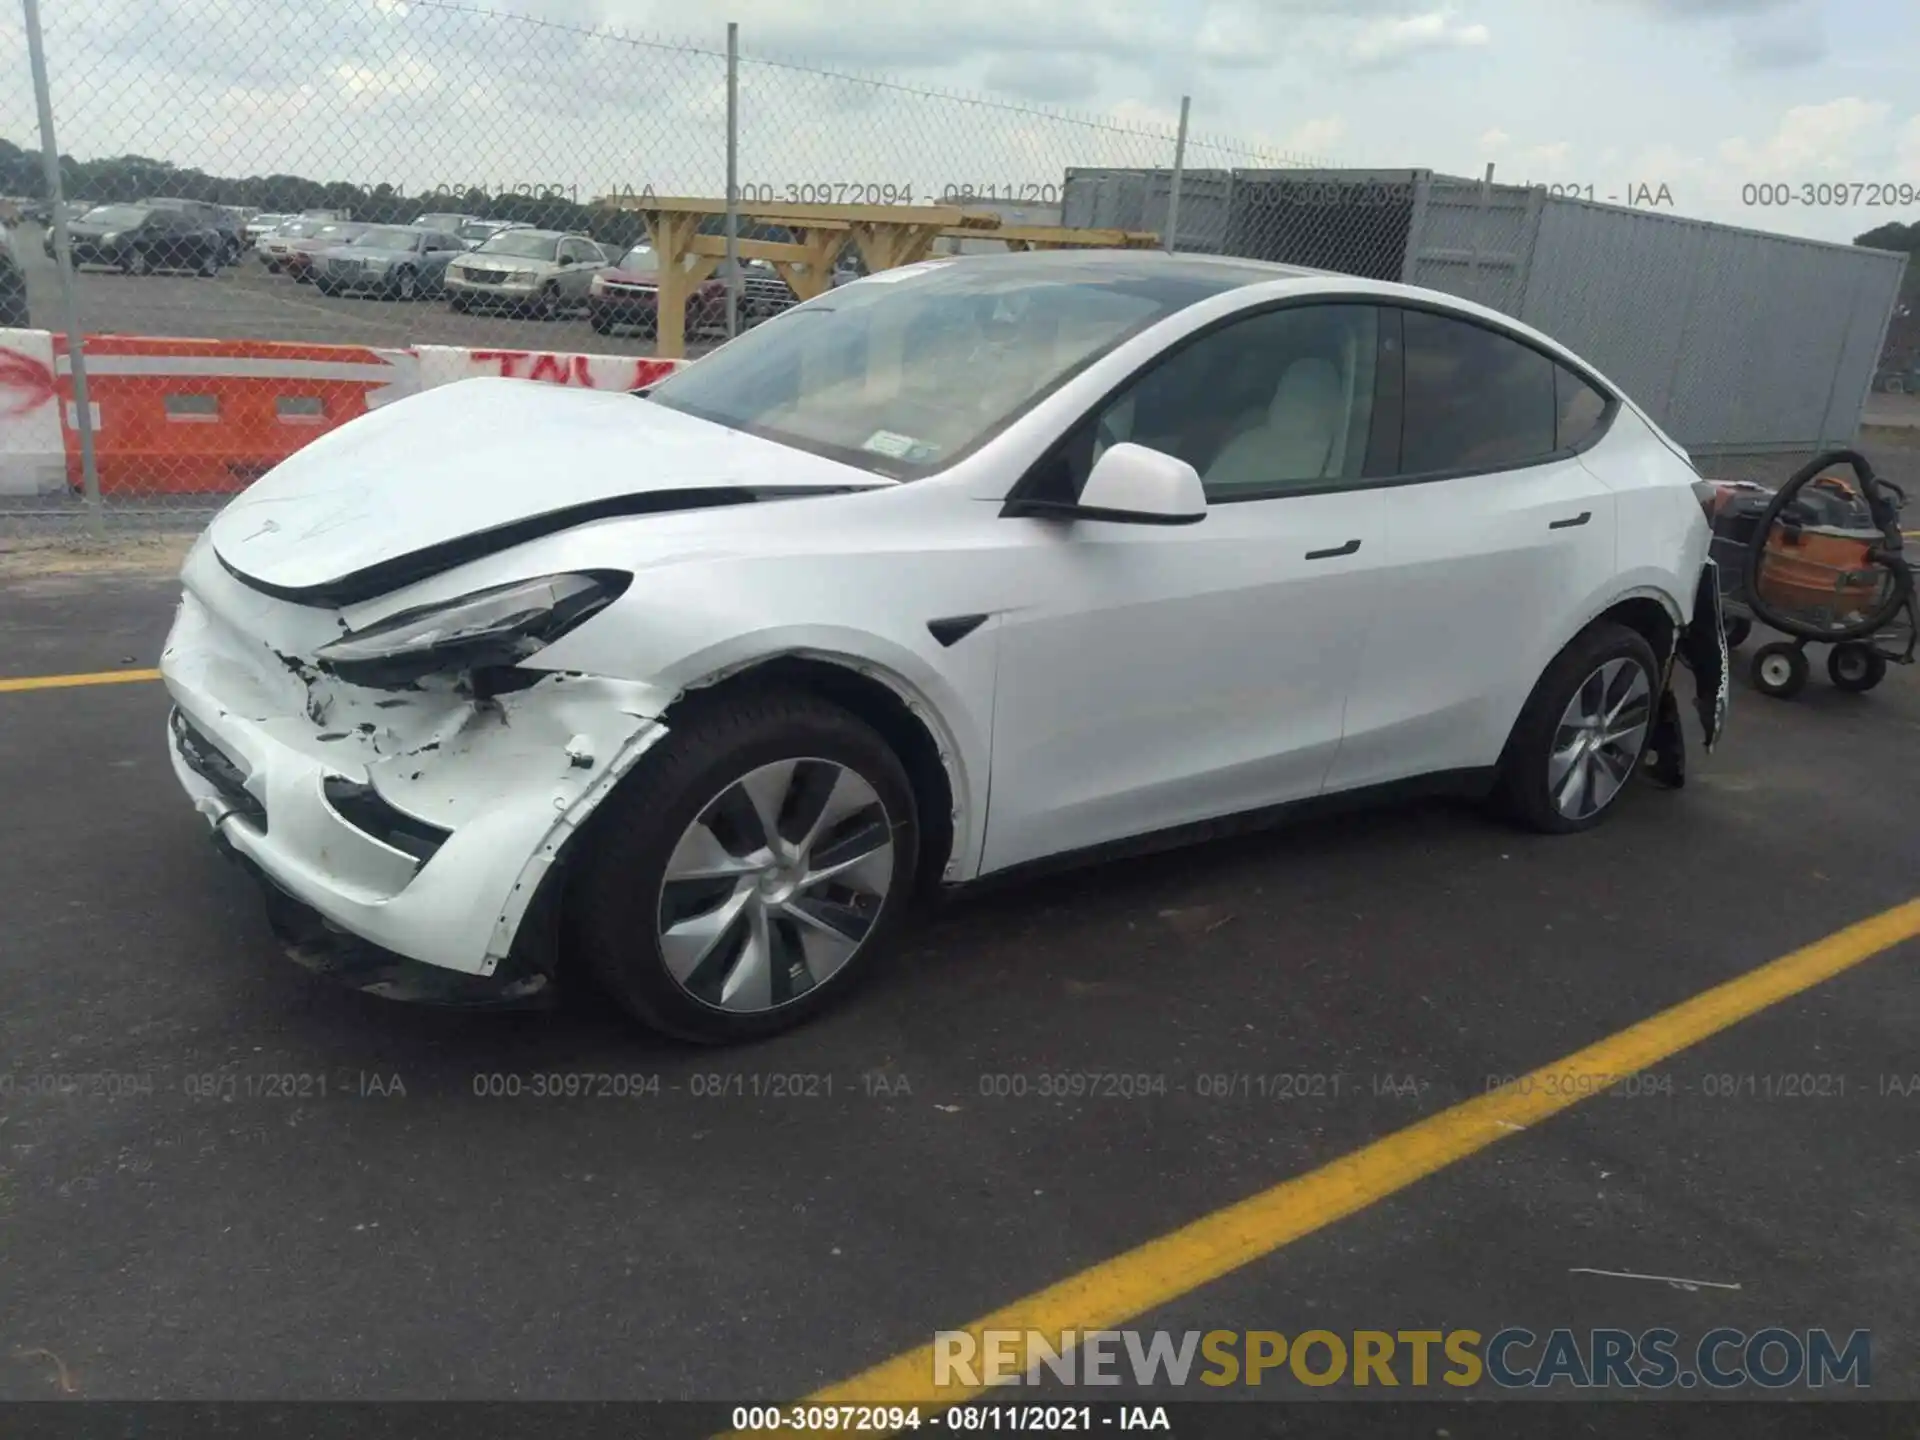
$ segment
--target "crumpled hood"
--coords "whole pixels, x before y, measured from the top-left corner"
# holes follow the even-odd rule
[[[343,603],[342,588],[370,597],[403,585],[408,559],[459,547],[463,559],[611,514],[686,508],[752,496],[731,492],[873,489],[896,481],[689,416],[626,394],[574,389],[515,379],[479,378],[435,388],[383,407],[320,437],[273,469],[223,510],[210,526],[212,547],[226,566],[261,589],[295,598],[312,590],[316,602]]]

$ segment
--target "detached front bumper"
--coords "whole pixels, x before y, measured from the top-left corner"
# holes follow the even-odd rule
[[[466,975],[512,981],[517,940],[572,834],[665,729],[643,711],[642,687],[593,677],[552,675],[494,699],[478,700],[451,679],[444,689],[388,693],[343,685],[276,651],[275,641],[239,633],[218,618],[225,612],[259,618],[281,608],[251,594],[231,610],[189,586],[162,659],[161,671],[175,705],[166,741],[177,779],[223,845],[335,937],[357,939],[395,958]],[[240,583],[189,563],[206,591]],[[308,925],[304,943],[312,950],[327,936]]]

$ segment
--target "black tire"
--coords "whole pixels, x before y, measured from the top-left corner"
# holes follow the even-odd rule
[[[1751,619],[1744,616],[1728,616],[1725,622],[1724,631],[1728,649],[1737,649],[1750,637],[1753,626]]]
[[[469,308],[469,303],[466,297],[456,294],[448,297],[448,307],[451,313],[466,313]]]
[[[323,279],[317,278],[312,282],[316,291],[322,296],[331,297],[337,293],[337,287],[330,281]]]
[[[150,257],[143,251],[135,249],[129,251],[122,257],[121,266],[124,272],[130,275],[144,276],[150,273],[153,267]]]
[[[416,300],[419,296],[418,277],[411,268],[402,268],[394,278],[391,288],[391,298],[404,302]]]
[[[556,320],[560,314],[560,301],[557,288],[552,286],[544,286],[537,295],[532,308],[532,317],[544,321]]]
[[[1513,728],[1499,764],[1493,799],[1497,807],[1515,823],[1544,834],[1567,834],[1590,829],[1611,814],[1638,770],[1660,701],[1660,667],[1647,639],[1622,625],[1602,621],[1589,626],[1554,659],[1536,685]],[[1549,790],[1548,773],[1562,717],[1587,679],[1609,661],[1626,658],[1641,668],[1648,685],[1648,726],[1618,791],[1590,815],[1576,819],[1560,812]]]
[[[1790,642],[1775,642],[1762,647],[1755,652],[1750,663],[1750,679],[1756,691],[1774,698],[1791,699],[1803,689],[1807,681],[1810,667],[1803,649]]]
[[[272,260],[263,261],[264,267],[267,273],[276,275],[282,272],[282,266],[280,262]]]
[[[1836,689],[1853,693],[1864,693],[1873,689],[1884,680],[1889,666],[1886,658],[1866,644],[1848,643],[1833,646],[1829,653],[1827,665],[1829,680]]]
[[[640,762],[592,823],[590,848],[568,893],[568,937],[591,974],[638,1020],[668,1034],[705,1044],[753,1040],[797,1025],[849,992],[880,961],[910,902],[918,858],[919,832],[913,791],[899,758],[871,728],[840,707],[802,692],[772,688],[699,703]],[[677,842],[702,811],[734,781],[760,766],[799,756],[831,760],[851,769],[875,789],[892,823],[893,871],[884,901],[854,955],[827,980],[774,1008],[745,1013],[722,1010],[697,999],[673,978],[660,951],[658,919],[663,874]]]
[[[212,278],[218,276],[221,266],[221,259],[216,253],[209,251],[203,258],[198,268],[198,274],[204,278]]]
[[[589,319],[590,326],[595,333],[602,335],[611,335],[615,328],[615,322],[603,312],[590,312]]]

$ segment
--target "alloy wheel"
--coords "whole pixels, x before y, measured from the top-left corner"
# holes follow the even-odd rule
[[[1558,724],[1548,762],[1548,791],[1558,812],[1569,820],[1586,820],[1613,802],[1639,758],[1653,713],[1650,676],[1638,661],[1623,657],[1606,661],[1591,673],[1576,690]]]
[[[686,993],[707,1006],[739,1014],[766,1012],[795,1000],[830,980],[852,960],[883,910],[893,874],[893,822],[873,785],[848,766],[825,759],[799,758],[764,764],[733,782],[708,803],[680,837],[665,868],[658,906],[658,944],[668,972]]]

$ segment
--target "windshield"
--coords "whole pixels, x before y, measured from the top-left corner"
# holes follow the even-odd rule
[[[131,228],[141,225],[149,212],[146,208],[124,205],[112,205],[91,209],[82,216],[84,223],[106,227]]]
[[[949,465],[996,433],[1073,373],[1137,331],[1232,283],[1183,275],[1150,275],[1109,266],[1009,259],[911,267],[845,286],[789,311],[671,376],[648,393],[659,404],[897,478],[915,478]]]
[[[365,225],[350,223],[330,223],[322,225],[314,234],[312,238],[323,240],[350,240],[364,233],[368,229]]]
[[[559,236],[526,231],[508,231],[497,235],[485,242],[475,253],[547,260],[552,260],[555,255]]]
[[[480,241],[501,232],[502,227],[497,224],[481,221],[463,223],[458,228],[458,233],[461,238],[468,241]]]
[[[459,227],[467,218],[463,216],[449,213],[433,213],[419,216],[412,224],[424,229],[451,229]]]
[[[628,250],[618,263],[618,268],[625,271],[647,274],[655,273],[658,268],[657,255],[649,245],[639,245]]]
[[[305,238],[314,235],[321,227],[323,222],[307,219],[293,219],[282,222],[273,233],[286,238]]]
[[[418,248],[423,232],[404,227],[377,227],[355,236],[350,243],[354,246],[399,251],[411,251]]]

